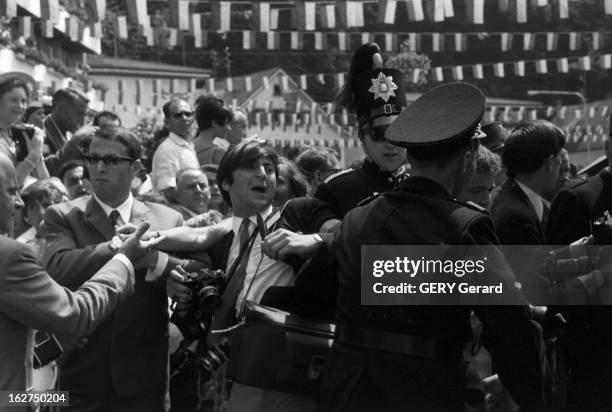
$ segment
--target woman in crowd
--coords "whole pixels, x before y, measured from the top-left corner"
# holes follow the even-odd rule
[[[276,193],[273,205],[279,207],[284,205],[289,200],[298,197],[302,197],[308,195],[308,181],[293,162],[284,157],[279,157],[278,174],[276,185]]]
[[[0,152],[5,153],[11,160],[15,166],[19,185],[23,185],[29,175],[39,178],[50,177],[44,162],[43,155],[44,133],[40,128],[29,125],[25,127],[19,123],[27,108],[31,85],[35,83],[33,79],[24,73],[16,72],[11,72],[0,75]]]

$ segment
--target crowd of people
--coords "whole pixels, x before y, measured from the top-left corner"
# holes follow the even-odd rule
[[[75,89],[58,89],[46,106],[28,106],[33,80],[23,72],[0,74],[0,233],[0,381],[0,391],[32,390],[38,344],[35,334],[55,334],[60,351],[42,364],[60,371],[50,388],[70,392],[70,403],[61,410],[88,411],[339,411],[343,410],[486,411],[508,410],[609,411],[612,404],[612,321],[607,294],[612,275],[609,256],[590,246],[608,244],[606,228],[611,224],[612,184],[609,167],[591,178],[573,176],[563,130],[542,119],[507,129],[497,122],[481,124],[487,102],[481,90],[467,83],[449,83],[436,87],[407,106],[401,71],[383,67],[379,46],[369,42],[356,51],[337,104],[355,114],[364,158],[343,170],[337,153],[321,146],[302,146],[281,154],[264,141],[247,137],[249,113],[226,107],[217,97],[203,96],[192,102],[176,96],[163,105],[164,124],[149,156],[143,154],[144,143],[113,112],[88,113],[88,99]],[[362,247],[366,245],[464,245],[505,251],[504,246],[522,245],[520,260],[504,254],[486,275],[507,285],[513,306],[378,306],[362,304]],[[545,264],[560,247],[566,247],[572,272],[561,275]],[[473,360],[482,345],[491,359],[484,367]],[[500,384],[494,392],[481,379],[497,373]],[[599,255],[576,256],[577,250],[597,250]],[[605,152],[612,161],[612,146],[606,141]]]

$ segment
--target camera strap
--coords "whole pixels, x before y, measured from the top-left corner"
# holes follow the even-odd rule
[[[244,322],[242,315],[244,308],[244,304],[263,259],[263,253],[261,256],[254,274],[246,291],[245,298],[241,304],[239,312],[234,318],[241,318],[240,322],[236,325],[226,327],[232,323],[233,308],[242,288],[246,274],[246,269],[248,264],[248,260],[257,235],[262,233],[262,229],[267,233],[269,223],[272,222],[271,228],[274,228],[284,210],[284,206],[280,211],[273,212],[265,221],[265,229],[256,227],[250,236],[246,246],[240,251],[239,255],[234,261],[228,272],[229,282],[223,294],[223,301],[222,305],[214,315],[210,334],[223,333],[228,332],[242,325]],[[241,270],[237,270],[242,266]]]

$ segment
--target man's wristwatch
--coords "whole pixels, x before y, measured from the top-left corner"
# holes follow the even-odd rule
[[[313,235],[314,239],[317,241],[317,245],[319,245],[324,242],[323,238],[319,235],[321,234],[316,233],[314,234]]]
[[[109,243],[109,248],[113,253],[117,253],[117,252],[121,247],[123,245],[123,241],[120,237],[115,235],[111,240],[110,245]]]

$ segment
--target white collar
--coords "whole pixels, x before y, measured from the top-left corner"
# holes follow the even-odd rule
[[[527,197],[531,204],[539,220],[542,221],[544,210],[545,202],[548,203],[548,208],[551,204],[544,199],[537,193],[527,186],[521,182],[515,179],[515,180],[519,186],[523,191]]]
[[[192,147],[192,143],[176,134],[172,132],[169,132],[169,136],[168,137],[171,141],[179,146]]]
[[[124,223],[129,223],[130,221],[132,209],[134,199],[130,191],[128,198],[120,205],[114,208],[101,201],[94,192],[93,197],[96,201],[102,208],[106,216],[109,216],[112,211],[115,210],[119,211],[120,216]]]
[[[232,229],[235,236],[238,236],[238,233],[243,220],[244,219],[240,217],[234,216],[232,218]],[[269,205],[260,215],[265,221],[272,213],[273,209],[272,205]],[[253,223],[255,228],[257,225],[257,219],[256,215],[252,215],[247,218]]]

